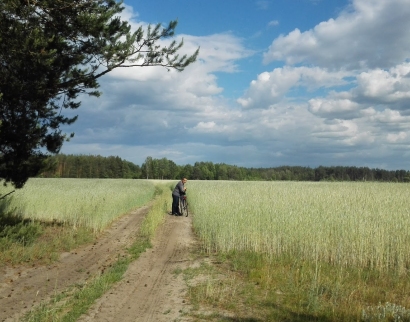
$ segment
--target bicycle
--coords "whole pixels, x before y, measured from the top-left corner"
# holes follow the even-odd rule
[[[188,204],[186,195],[184,195],[180,197],[179,206],[179,210],[180,214],[186,217],[188,217]]]

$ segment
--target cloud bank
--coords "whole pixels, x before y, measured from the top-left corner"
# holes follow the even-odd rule
[[[408,161],[410,142],[410,40],[407,32],[410,28],[410,0],[353,0],[337,17],[321,22],[308,31],[296,29],[271,39],[258,62],[265,69],[256,76],[235,100],[228,99],[218,79],[225,74],[240,77],[246,62],[260,58],[255,50],[247,48],[245,40],[228,31],[204,36],[181,34],[177,38],[184,38],[184,52],[191,53],[200,45],[198,61],[181,73],[157,68],[125,69],[117,70],[101,81],[102,98],[98,99],[84,97],[79,120],[69,131],[75,130],[76,137],[63,147],[62,153],[116,155],[140,165],[148,155],[157,158],[166,157],[180,164],[202,161],[222,162],[250,167],[270,167],[284,165],[318,166],[349,165],[389,169],[410,169]],[[130,6],[125,14],[136,26],[144,24]],[[269,3],[265,1],[258,1],[256,10],[266,9]],[[265,23],[276,28],[278,21],[271,19]]]

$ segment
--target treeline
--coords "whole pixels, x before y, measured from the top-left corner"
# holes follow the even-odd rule
[[[122,159],[117,156],[116,157],[112,156],[108,157],[87,155],[69,155],[59,154],[48,158],[46,169],[39,177],[82,178],[112,178],[137,179],[141,177],[141,168],[133,163]]]
[[[193,165],[178,165],[166,158],[158,159],[147,157],[141,167],[118,157],[108,157],[84,155],[68,155],[60,154],[50,158],[47,170],[40,175],[44,177],[79,178],[119,178],[150,179],[179,179],[183,177],[193,180],[259,180],[268,181],[273,180],[292,181],[372,181],[395,182],[410,182],[410,172],[405,170],[394,170],[372,169],[365,167],[351,167],[336,166],[330,167],[320,166],[315,168],[296,166],[283,166],[271,168],[247,168],[223,163],[197,162]]]
[[[375,181],[398,182],[410,182],[410,172],[405,170],[397,170],[391,171],[380,169],[372,169],[365,167],[326,167],[322,166],[315,168],[295,166],[284,166],[272,168],[245,168],[223,163],[197,162],[193,165],[178,165],[166,158],[158,159],[147,157],[141,166],[114,156],[108,157],[85,155],[68,155],[60,154],[49,158],[47,170],[42,173],[40,177],[79,178],[113,178],[136,179],[178,179],[185,177],[195,180],[278,180],[309,181]]]

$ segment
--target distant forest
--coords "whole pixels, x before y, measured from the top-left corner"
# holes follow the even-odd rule
[[[119,178],[142,179],[179,179],[183,177],[193,180],[256,180],[269,181],[273,180],[314,181],[372,181],[395,182],[410,182],[410,171],[402,170],[395,170],[391,171],[380,169],[371,169],[366,167],[340,166],[325,167],[321,166],[315,168],[296,166],[284,166],[268,168],[246,168],[222,163],[202,162],[197,162],[193,165],[178,165],[166,158],[156,159],[148,156],[141,166],[114,156],[107,157],[87,155],[69,155],[59,154],[48,159],[47,169],[39,177],[50,178]]]

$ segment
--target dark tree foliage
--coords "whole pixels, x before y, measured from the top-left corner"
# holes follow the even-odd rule
[[[158,41],[174,36],[177,21],[171,21],[168,26],[149,26],[145,31],[141,26],[136,32],[131,32],[130,24],[117,16],[123,11],[122,3],[114,0],[0,0],[0,177],[5,183],[10,182],[17,188],[21,188],[29,177],[37,175],[45,166],[45,161],[49,153],[58,153],[64,141],[74,135],[61,132],[60,125],[69,125],[76,121],[76,117],[66,117],[63,113],[65,109],[76,109],[81,105],[77,95],[84,93],[98,97],[99,78],[117,68],[155,66],[161,66],[180,71],[196,60],[198,50],[190,56],[177,54],[184,44],[173,41],[167,46],[161,46]]]
[[[48,161],[48,168],[39,175],[44,178],[110,178],[133,179],[137,179],[141,178],[141,167],[130,162],[122,159],[117,156],[112,156],[108,157],[88,155],[70,155],[58,154],[47,159]]]

